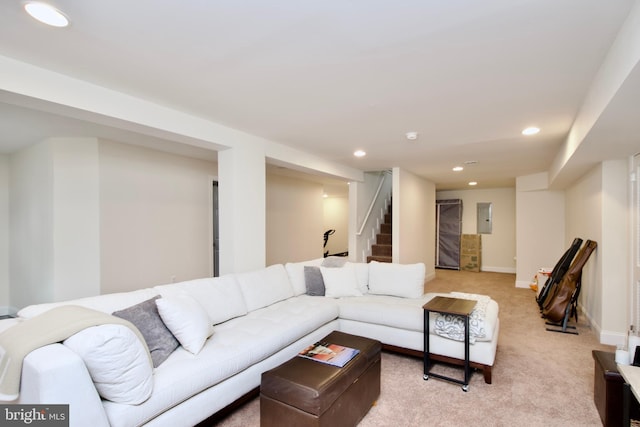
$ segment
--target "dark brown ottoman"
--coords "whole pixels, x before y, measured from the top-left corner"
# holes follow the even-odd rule
[[[341,368],[300,357],[296,357],[273,369],[263,373],[260,390],[260,425],[264,427],[273,426],[332,426],[354,426],[361,420],[380,395],[381,345],[379,341],[335,331],[321,340],[360,350],[357,356]]]

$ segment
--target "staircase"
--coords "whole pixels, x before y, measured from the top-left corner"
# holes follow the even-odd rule
[[[384,214],[384,223],[380,224],[380,231],[376,236],[376,243],[372,245],[371,249],[373,254],[367,257],[367,262],[374,261],[392,263],[392,218],[391,213]],[[390,205],[387,212],[391,212],[391,207]]]

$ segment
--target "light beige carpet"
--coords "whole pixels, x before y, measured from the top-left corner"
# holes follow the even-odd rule
[[[591,351],[595,349],[613,351],[613,347],[599,344],[596,336],[582,316],[578,325],[579,336],[545,331],[544,321],[540,316],[534,293],[531,289],[515,288],[515,276],[511,274],[463,272],[437,269],[437,278],[426,285],[427,292],[457,291],[487,294],[496,300],[500,307],[501,332],[493,372],[493,385],[485,384],[480,373],[473,373],[468,393],[463,392],[459,385],[432,378],[427,381],[422,380],[422,360],[384,352],[382,356],[382,391],[377,403],[360,423],[361,427],[393,426],[397,427],[422,425],[445,426],[602,426],[593,398],[594,364]],[[255,398],[216,425],[226,427],[259,426],[259,399]],[[461,377],[461,370],[440,365],[440,369],[448,375]]]

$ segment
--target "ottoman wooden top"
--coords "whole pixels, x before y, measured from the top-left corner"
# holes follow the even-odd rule
[[[261,394],[295,407],[306,412],[318,415],[322,414],[368,367],[380,359],[381,345],[379,341],[335,331],[321,340],[327,342],[358,349],[359,353],[342,368],[296,356],[292,359],[277,367],[263,373],[260,390]]]

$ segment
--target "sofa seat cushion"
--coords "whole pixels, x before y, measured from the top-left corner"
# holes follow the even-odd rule
[[[418,331],[423,331],[424,325],[424,314],[423,305],[437,295],[452,297],[447,293],[429,293],[420,298],[405,298],[377,295],[366,295],[362,297],[341,298],[337,300],[340,307],[340,318],[355,321],[387,326],[400,329]],[[477,341],[492,341],[498,318],[498,305],[494,300],[490,300],[486,307],[484,326],[485,336],[476,338]],[[438,313],[430,313],[430,333],[435,335],[435,321]]]
[[[224,338],[224,334],[214,334],[196,356],[182,347],[178,347],[161,365],[154,370],[154,386],[150,397],[140,405],[129,405],[116,403],[109,401],[103,401],[103,405],[111,426],[116,427],[125,427],[135,425],[142,425],[164,412],[193,396],[251,366],[250,355],[250,343],[245,343],[241,345],[226,345],[220,342]]]
[[[261,309],[253,311],[244,316],[216,326],[214,336],[227,331],[233,332],[225,338],[234,342],[248,342],[253,343],[251,350],[251,362],[255,363],[260,361],[338,317],[339,312],[337,304],[333,300],[309,296],[301,295],[280,302]]]
[[[139,405],[133,406],[104,401],[103,404],[112,427],[141,425],[185,400],[263,360],[334,319],[338,317],[338,308],[335,300],[301,295],[251,312],[246,315],[215,326],[215,331],[198,354],[194,355],[179,346],[154,372],[154,389],[148,400]]]
[[[422,306],[431,299],[433,294],[428,294],[421,298],[413,299],[379,295],[373,295],[369,294],[361,297],[352,297],[342,298],[337,300],[340,308],[340,318],[350,320],[388,326],[396,328],[418,331],[423,331],[423,311]]]

